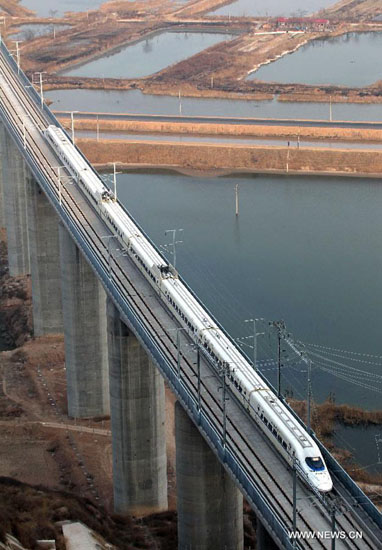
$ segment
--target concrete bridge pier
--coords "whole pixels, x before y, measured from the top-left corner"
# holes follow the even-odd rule
[[[29,250],[29,241],[27,223],[27,186],[26,165],[16,146],[3,125],[1,125],[2,159],[3,189],[3,202],[5,225],[7,232],[9,275],[14,276],[24,275],[30,273]]]
[[[107,306],[110,385],[110,398],[113,457],[114,503],[115,512],[122,515],[128,514],[143,515],[166,510],[168,506],[167,495],[167,467],[165,425],[165,403],[164,380],[149,358],[134,335],[121,319],[119,312],[112,301],[108,299]]]
[[[57,215],[43,192],[31,174],[29,174],[27,185],[28,213],[28,223],[30,250],[30,259],[32,283],[32,293],[34,332],[35,336],[51,333],[63,333],[62,303],[60,289],[61,281],[58,226],[59,222]]]
[[[178,401],[175,406],[177,495],[178,509],[178,550],[243,550],[243,497],[215,456]]]
[[[60,222],[59,227],[59,234],[61,269],[61,282],[64,328],[68,407],[68,415],[75,418],[82,418],[109,415],[109,395],[107,349],[106,312],[106,293],[94,273],[64,226]]]
[[[272,538],[268,533],[262,522],[257,517],[256,538],[256,544],[257,542],[256,550],[278,550],[278,546],[275,543]]]

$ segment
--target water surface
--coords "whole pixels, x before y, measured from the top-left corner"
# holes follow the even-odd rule
[[[86,90],[56,90],[46,92],[46,97],[53,101],[52,108],[59,110],[74,110],[99,112],[143,113],[152,114],[179,114],[181,106],[181,114],[188,115],[223,116],[238,117],[304,119],[329,119],[329,103],[300,103],[280,102],[276,100],[266,101],[250,101],[204,98],[193,98],[181,97],[180,102],[178,97],[147,95],[138,90],[120,91]],[[332,104],[333,120],[376,121],[382,121],[382,104]]]
[[[219,42],[231,39],[232,35],[212,33],[164,32],[151,37],[95,60],[62,73],[69,76],[98,77],[121,78],[135,78],[147,76],[189,57]]]
[[[365,427],[363,426],[337,426],[335,432],[333,439],[335,446],[346,449],[352,453],[352,461],[357,465],[361,465],[363,469],[371,473],[377,473],[382,474],[382,426],[374,425]]]
[[[211,13],[218,15],[245,16],[305,16],[318,11],[334,3],[334,0],[237,0],[231,4],[222,7]]]
[[[382,283],[378,274],[382,271],[382,185],[374,180],[327,178],[267,176],[212,178],[194,178],[178,175],[156,174],[123,174],[118,179],[118,196],[158,245],[166,243],[165,229],[183,228],[182,241],[177,250],[177,265],[192,287],[232,335],[236,337],[249,336],[250,328],[243,320],[256,316],[271,320],[285,319],[289,331],[302,340],[338,348],[382,355],[381,331]],[[348,402],[367,407],[380,407],[381,396],[357,385],[351,384],[319,369],[313,369],[313,392],[316,400],[325,399],[331,390],[339,402]],[[299,367],[286,362],[283,371],[283,388],[292,389],[296,398],[305,396],[306,376]],[[259,337],[259,358],[275,357],[274,338]],[[234,209],[234,187],[239,183],[240,215],[236,220]],[[270,364],[264,371],[274,383],[276,377],[275,364]],[[380,373],[380,366],[361,364],[360,368]]]
[[[55,0],[51,1],[43,0],[22,0],[21,4],[27,8],[36,12],[36,16],[41,17],[61,17],[67,12],[77,12],[97,9],[106,0]]]
[[[269,82],[274,81],[283,83],[328,84],[358,87],[367,86],[382,78],[382,58],[380,54],[382,47],[382,33],[350,33],[339,37],[323,40],[315,40],[304,46],[292,54],[288,54],[271,63],[264,65],[250,75],[249,79],[256,79]]]

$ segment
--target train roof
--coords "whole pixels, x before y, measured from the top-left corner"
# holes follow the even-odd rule
[[[266,401],[267,404],[274,412],[287,429],[292,432],[294,437],[299,443],[303,448],[308,448],[313,447],[312,441],[306,435],[304,431],[298,423],[294,421],[290,415],[284,410],[278,399],[270,393],[260,396]]]

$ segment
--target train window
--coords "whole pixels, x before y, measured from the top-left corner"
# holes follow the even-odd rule
[[[285,449],[287,449],[287,445],[285,441],[282,441],[282,444]]]
[[[325,469],[325,467],[321,457],[307,457],[305,460],[306,463],[312,471],[321,471]]]

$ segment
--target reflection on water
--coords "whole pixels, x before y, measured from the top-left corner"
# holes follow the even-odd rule
[[[189,57],[219,42],[232,39],[232,35],[209,33],[190,33],[164,32],[126,47],[119,51],[64,72],[63,74],[71,76],[125,78],[136,78],[146,76],[157,72],[166,67]]]
[[[331,39],[313,41],[296,51],[262,67],[250,75],[249,79],[258,79],[264,81],[275,81],[285,83],[322,84],[330,84],[361,87],[374,83],[382,78],[382,60],[380,53],[382,46],[382,33],[351,33]]]
[[[125,174],[118,177],[118,196],[158,245],[165,243],[164,231],[170,227],[184,227],[183,242],[177,251],[177,265],[191,286],[233,336],[238,337],[248,335],[248,327],[243,320],[256,316],[272,320],[285,319],[289,331],[302,340],[360,352],[382,354],[380,335],[381,331],[382,289],[379,273],[382,269],[382,186],[373,180],[271,176],[212,178],[193,178],[179,175],[157,174]],[[380,396],[357,386],[351,385],[327,373],[313,369],[314,398],[318,400],[326,398],[330,387],[338,402],[348,402],[367,407],[380,407]],[[294,396],[305,396],[306,377],[292,368],[283,367],[283,387],[294,387]],[[272,343],[266,338],[259,337],[259,357],[268,357]],[[236,220],[234,186],[239,183],[240,215]],[[274,382],[276,373],[273,366],[264,373]],[[380,367],[367,366],[367,370]]]
[[[137,90],[124,91],[80,90],[56,90],[46,92],[46,97],[53,101],[52,109],[61,110],[74,110],[100,112],[142,113],[153,114],[179,114],[181,102],[182,115],[202,115],[211,116],[288,118],[297,119],[329,119],[329,105],[324,103],[290,103],[273,101],[251,101],[193,98],[181,97],[181,101],[176,97],[147,95]],[[333,120],[382,121],[382,104],[375,104],[332,104]]]
[[[245,16],[289,16],[294,15],[302,17],[318,11],[332,4],[334,0],[288,0],[287,2],[284,0],[236,0],[236,1],[220,8],[211,13],[218,15]]]

